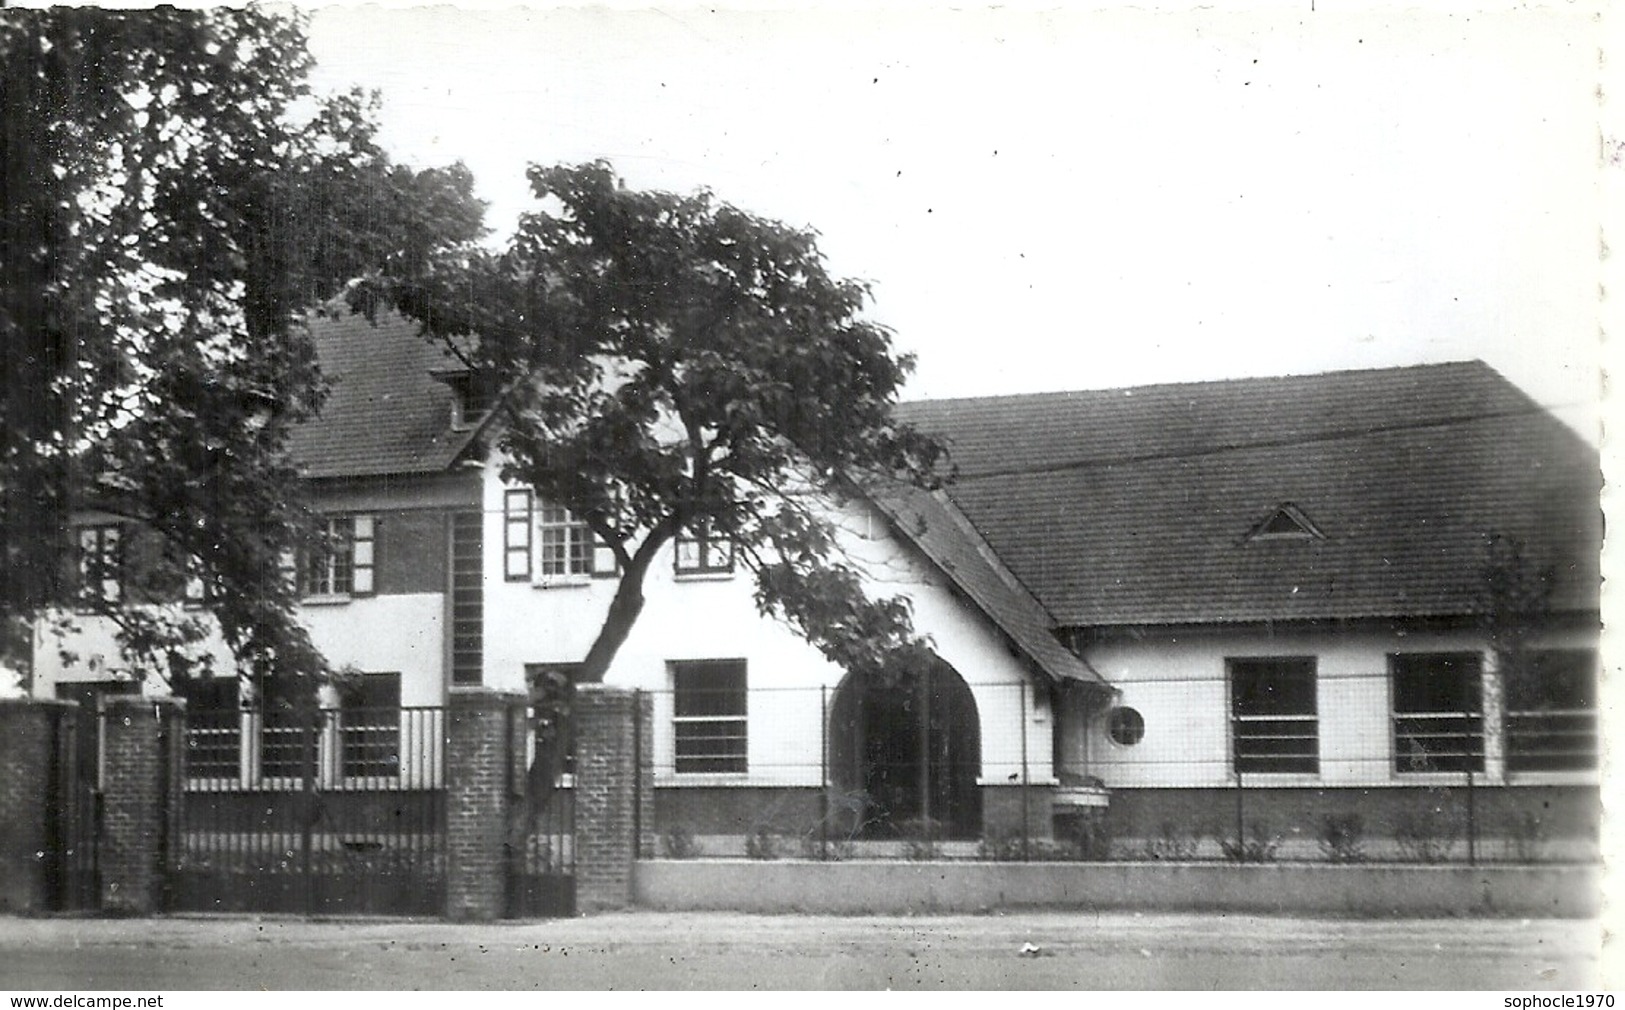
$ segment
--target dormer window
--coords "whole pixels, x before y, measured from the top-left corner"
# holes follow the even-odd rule
[[[452,392],[451,423],[452,430],[466,430],[479,424],[494,406],[497,398],[495,383],[463,367],[459,369],[432,372],[433,377],[446,384]]]
[[[1322,540],[1326,537],[1301,509],[1289,501],[1277,506],[1252,527],[1245,540]]]

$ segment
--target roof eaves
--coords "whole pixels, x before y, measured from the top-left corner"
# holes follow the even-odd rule
[[[951,580],[957,590],[973,603],[1033,667],[1055,682],[1076,682],[1104,688],[1110,686],[1099,672],[1052,636],[1056,625],[1053,617],[1025,587],[1005,568],[986,542],[946,495],[898,486],[894,495],[865,487],[866,497],[890,519],[899,532]],[[923,516],[910,517],[905,511],[909,497],[924,495],[953,526],[953,533],[970,546],[977,560],[988,567],[1015,606],[1030,611],[1039,634],[1049,636],[1049,642],[1033,642],[1030,631],[1015,625],[968,579],[932,542],[930,537],[916,534],[912,520],[924,520]]]

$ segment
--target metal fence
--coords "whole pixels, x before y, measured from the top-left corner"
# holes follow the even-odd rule
[[[749,687],[724,664],[710,664],[704,675],[674,678],[674,688],[653,692],[656,831],[666,855],[1149,860],[1479,862],[1565,862],[1597,859],[1599,725],[1594,707],[1487,711],[1475,686],[1471,708],[1449,712],[1415,690],[1392,691],[1387,673],[1323,674],[1305,690],[1226,678],[1166,678],[1120,685],[1121,695],[1105,704],[1027,684],[966,683],[950,672],[902,684],[803,688]]]
[[[182,823],[173,879],[173,905],[181,910],[438,914],[444,906],[446,858],[443,776],[445,713],[441,708],[346,708],[279,712],[202,711],[188,714]]]

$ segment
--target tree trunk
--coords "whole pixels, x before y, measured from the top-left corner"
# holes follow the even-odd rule
[[[622,577],[598,635],[582,663],[580,677],[581,683],[602,683],[613,660],[628,637],[645,604],[642,583],[648,567],[646,562],[635,572],[629,569]]]
[[[620,648],[624,645],[645,604],[642,587],[652,560],[669,538],[653,532],[629,562],[622,574],[598,635],[580,667],[577,683],[601,683]],[[515,823],[526,835],[534,833],[556,790],[567,759],[566,751],[574,734],[558,734],[548,747],[539,747],[526,777],[526,788]],[[509,839],[522,853],[524,837]]]

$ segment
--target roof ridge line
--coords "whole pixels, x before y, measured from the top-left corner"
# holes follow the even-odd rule
[[[1142,391],[1251,383],[1279,382],[1285,380],[1315,380],[1338,376],[1409,372],[1440,368],[1478,365],[1500,377],[1500,373],[1481,358],[1462,358],[1436,362],[1421,362],[1416,364],[1334,369],[1320,372],[1297,372],[1272,375],[1255,375],[1157,382],[1089,388],[921,398],[899,401],[899,407],[926,407],[938,404],[1001,401],[1118,393],[1136,393]]]
[[[1195,458],[1256,449],[1285,447],[1339,441],[1392,432],[1429,429],[1500,418],[1550,414],[1537,404],[1531,407],[1477,414],[1452,415],[1427,421],[1367,426],[1355,429],[1342,429],[1311,436],[1269,439],[1240,443],[1230,443],[1199,449],[1146,453],[1080,460],[1044,466],[996,469],[958,475],[956,479],[962,481],[999,477],[1053,473],[1093,468],[1126,465],[1161,460]]]

